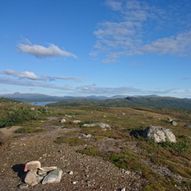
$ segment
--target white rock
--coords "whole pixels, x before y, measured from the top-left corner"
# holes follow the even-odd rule
[[[95,123],[91,123],[93,124],[83,124],[83,127],[94,127],[98,125]]]
[[[66,122],[66,118],[65,120],[64,118],[60,120],[61,123],[65,123]]]
[[[145,128],[145,133],[144,131],[146,137],[150,139],[152,139],[157,143],[166,142],[166,141],[174,143],[176,142],[176,138],[175,136],[170,129],[163,128],[158,126],[152,126],[148,127],[146,130]]]
[[[41,168],[41,164],[40,161],[29,161],[31,162],[27,162],[25,165],[24,170],[26,172],[31,170],[36,171],[38,171],[36,170]]]
[[[73,171],[71,171],[67,174],[72,175],[74,174]]]
[[[77,185],[77,181],[76,181],[71,182],[75,185],[76,183]]]
[[[93,136],[90,134],[83,134],[79,137],[82,138],[91,138]]]
[[[109,124],[101,122],[97,123],[85,124],[83,124],[83,127],[96,127],[97,126],[103,129],[110,129],[111,128]]]
[[[123,169],[122,170],[121,169],[122,173],[129,175],[131,174],[131,171]]]
[[[104,129],[110,129],[111,128],[109,124],[105,123],[101,123],[103,122],[97,124],[99,125],[99,126]]]
[[[164,129],[164,132],[166,136],[166,140],[169,142],[176,143],[176,137],[175,136],[170,129]]]
[[[75,124],[78,124],[82,122],[79,120],[73,120],[74,125]]]
[[[35,171],[28,171],[25,177],[24,182],[29,185],[32,186],[33,186],[37,185],[40,181],[38,176]]]

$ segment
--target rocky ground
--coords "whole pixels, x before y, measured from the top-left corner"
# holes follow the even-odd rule
[[[135,191],[141,190],[142,186],[147,183],[139,174],[128,172],[130,171],[124,171],[114,166],[112,163],[104,161],[104,160],[98,157],[93,157],[84,155],[76,152],[76,149],[71,147],[66,144],[59,145],[54,142],[55,138],[66,131],[71,131],[71,129],[68,130],[59,128],[61,129],[56,129],[45,132],[32,135],[19,136],[13,139],[0,147],[1,156],[0,159],[0,191],[12,191],[19,190],[17,186],[21,183],[20,174],[22,168],[23,168],[22,164],[32,160],[38,160],[42,162],[42,166],[57,166],[63,170],[63,176],[61,182],[57,184],[38,185],[31,188],[29,186],[28,190],[32,190],[37,191],[41,190],[46,191],[53,191],[85,190],[89,191],[98,190],[108,191],[111,190],[119,190],[123,188],[130,191],[130,190]]]
[[[76,108],[72,107],[62,108],[63,107],[44,108],[38,107],[32,110],[29,106],[15,103],[16,110],[9,111],[13,103],[11,101],[10,105],[5,104],[2,108],[4,115],[0,114],[0,119],[6,119],[7,121],[1,120],[0,137],[0,191],[16,191],[22,189],[17,186],[23,181],[23,169],[26,162],[35,160],[40,161],[43,167],[57,166],[63,170],[63,176],[60,183],[42,185],[41,183],[33,187],[29,186],[26,190],[43,191],[81,191],[79,190],[87,191],[159,191],[190,191],[191,187],[191,132],[189,126],[191,119],[191,113],[169,111],[167,112],[128,108],[102,108],[88,107]],[[20,119],[12,126],[4,127],[5,123],[8,124],[16,119]],[[176,119],[174,124],[171,119]],[[11,112],[11,116],[5,114]]]

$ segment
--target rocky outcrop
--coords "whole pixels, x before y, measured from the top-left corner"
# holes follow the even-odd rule
[[[169,129],[158,126],[151,126],[145,129],[143,134],[145,138],[151,139],[155,141],[157,143],[167,142],[176,143],[176,138],[172,131]]]

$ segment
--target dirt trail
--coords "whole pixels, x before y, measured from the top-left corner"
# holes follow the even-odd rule
[[[23,164],[28,161],[33,160],[40,160],[43,166],[53,166],[55,165],[59,167],[63,170],[64,174],[61,182],[57,184],[42,185],[40,184],[33,188],[29,188],[28,190],[39,191],[43,190],[44,191],[82,191],[91,191],[95,190],[110,191],[125,187],[129,191],[136,191],[141,190],[143,185],[145,182],[139,175],[133,174],[127,174],[123,172],[112,164],[108,162],[104,161],[98,157],[92,157],[80,154],[76,152],[74,148],[64,144],[59,145],[54,143],[55,138],[60,135],[67,131],[72,131],[65,129],[56,129],[48,132],[44,132],[32,135],[27,135],[20,137],[15,138],[10,142],[0,147],[0,191],[13,191],[18,190],[17,185],[21,182],[16,171],[18,170],[19,164]],[[67,173],[72,170],[74,173],[72,176]]]

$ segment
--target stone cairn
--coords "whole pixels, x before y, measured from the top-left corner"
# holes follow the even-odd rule
[[[61,180],[63,172],[62,170],[55,166],[47,167],[41,167],[41,165],[40,161],[29,161],[31,162],[27,162],[24,167],[24,171],[26,174],[25,178],[24,179],[24,183],[21,183],[19,186],[19,188],[23,189],[28,187],[29,186],[34,186],[40,183],[44,184],[51,183],[59,183]]]

